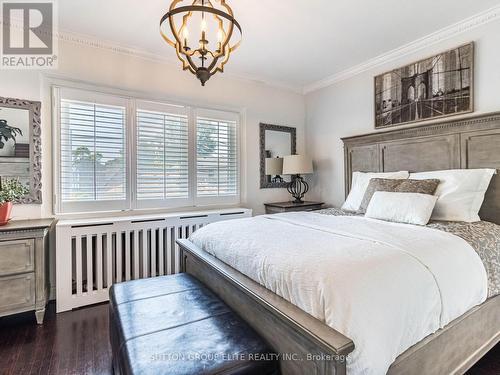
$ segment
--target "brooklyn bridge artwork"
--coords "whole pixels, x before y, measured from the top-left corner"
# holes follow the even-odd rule
[[[473,108],[473,69],[474,47],[473,42],[454,49],[375,77],[375,128],[380,128],[471,112]]]

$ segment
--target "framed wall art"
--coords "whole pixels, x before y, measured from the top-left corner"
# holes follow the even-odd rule
[[[473,81],[474,45],[472,42],[380,75],[375,77],[375,125],[376,129],[447,117],[472,112],[473,108]]]

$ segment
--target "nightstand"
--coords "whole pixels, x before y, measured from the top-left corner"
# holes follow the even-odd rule
[[[33,220],[26,220],[12,221],[5,225],[0,227],[0,290],[0,317],[16,313],[35,310],[36,319],[38,324],[42,324],[49,295],[49,254],[49,232],[53,219],[37,219]]]
[[[266,209],[266,214],[270,214],[286,212],[309,211],[313,211],[318,210],[323,208],[323,202],[314,202],[306,201],[302,203],[296,203],[289,201],[290,202],[267,203],[264,204]]]

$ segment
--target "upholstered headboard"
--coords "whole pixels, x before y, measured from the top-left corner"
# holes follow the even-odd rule
[[[411,172],[452,169],[493,168],[500,169],[500,112],[469,118],[389,131],[344,138],[345,168],[345,182],[346,196],[350,189],[352,173],[356,171],[371,172],[385,172],[401,170],[407,170]],[[480,214],[482,219],[500,224],[500,173],[495,175],[488,189]]]

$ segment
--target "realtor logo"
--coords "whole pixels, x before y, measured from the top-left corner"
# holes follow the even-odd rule
[[[55,31],[55,4],[49,0],[42,1],[24,2],[12,0],[4,0],[1,4],[2,16],[1,14],[2,25],[1,68],[8,69],[52,69],[57,68],[57,53],[56,55],[57,42],[54,37]]]

